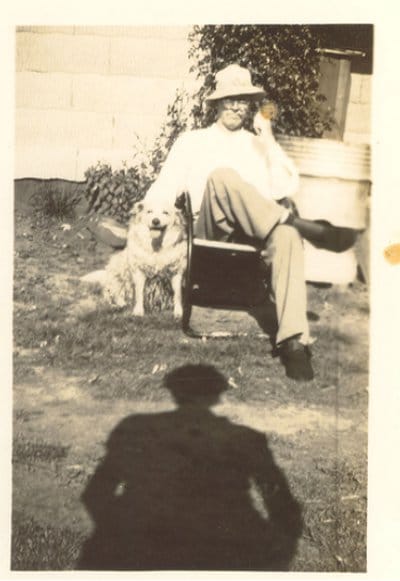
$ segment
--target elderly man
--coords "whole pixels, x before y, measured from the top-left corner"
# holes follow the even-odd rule
[[[196,220],[194,227],[195,235],[200,238],[223,241],[252,241],[264,249],[262,254],[271,270],[271,287],[276,309],[278,328],[275,342],[287,375],[296,380],[311,380],[313,375],[308,344],[309,332],[306,310],[307,300],[304,273],[303,243],[300,234],[302,222],[289,201],[298,184],[298,175],[293,165],[273,137],[269,121],[258,112],[253,122],[256,135],[243,128],[253,100],[261,99],[265,94],[262,88],[253,85],[249,71],[233,63],[216,74],[216,90],[206,99],[217,106],[217,121],[209,127],[183,133],[173,145],[158,177],[147,193],[146,199],[174,200],[183,192],[189,192]]]

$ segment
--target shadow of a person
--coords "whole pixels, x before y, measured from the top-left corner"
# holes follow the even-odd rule
[[[108,441],[106,455],[83,493],[83,501],[95,524],[94,532],[84,545],[77,568],[92,570],[288,570],[302,527],[301,509],[292,496],[283,473],[275,464],[264,434],[249,428],[231,423],[228,419],[214,415],[209,409],[219,401],[220,394],[227,389],[227,381],[213,366],[188,365],[174,370],[164,378],[164,386],[171,391],[178,406],[176,410],[153,414],[140,414],[128,416],[113,430]]]

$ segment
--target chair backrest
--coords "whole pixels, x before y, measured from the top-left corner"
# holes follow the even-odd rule
[[[242,309],[249,308],[261,303],[265,297],[265,288],[262,275],[264,265],[258,249],[248,244],[240,244],[199,239],[193,236],[193,217],[191,209],[190,197],[186,193],[185,206],[187,215],[188,231],[188,260],[186,280],[186,293],[187,299],[192,305],[225,308],[233,308]]]

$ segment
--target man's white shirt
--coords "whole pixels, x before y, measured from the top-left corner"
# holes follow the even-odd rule
[[[213,169],[227,168],[235,170],[243,180],[252,185],[267,199],[277,199],[292,195],[297,187],[297,172],[286,155],[275,140],[268,145],[275,151],[270,157],[278,171],[272,171],[266,155],[266,145],[262,138],[244,129],[231,131],[214,122],[210,127],[186,132],[180,135],[172,147],[158,177],[147,193],[146,199],[157,200],[161,203],[173,203],[176,197],[185,191],[190,193],[193,211],[198,212],[203,196],[207,180]],[[285,168],[287,161],[290,171]]]

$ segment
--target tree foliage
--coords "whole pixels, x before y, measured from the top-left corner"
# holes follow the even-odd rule
[[[213,119],[213,109],[203,107],[204,99],[215,87],[214,74],[229,64],[236,63],[249,69],[254,83],[263,87],[268,99],[276,103],[279,109],[279,115],[275,123],[275,131],[289,135],[320,137],[325,129],[330,127],[331,120],[323,112],[320,105],[325,98],[319,94],[319,79],[320,73],[318,48],[319,44],[318,36],[307,26],[299,25],[207,25],[195,26],[190,36],[190,57],[192,61],[192,69],[204,81],[197,95],[192,112],[196,126],[207,126]]]

